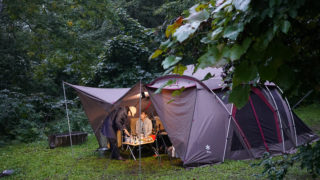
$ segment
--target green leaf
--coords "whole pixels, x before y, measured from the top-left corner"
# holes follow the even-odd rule
[[[246,60],[245,62],[241,62],[240,65],[235,68],[235,71],[233,77],[233,83],[236,85],[242,83],[246,83],[252,80],[257,77],[257,73],[258,71],[256,66],[254,65],[250,65]]]
[[[231,5],[232,1],[233,0],[228,0],[226,1],[222,4],[218,5],[218,6],[213,12],[213,13],[217,13],[218,12],[222,9],[230,5]]]
[[[228,101],[231,103],[234,103],[237,108],[240,109],[247,104],[249,97],[250,89],[250,85],[245,84],[242,84],[232,88]]]
[[[291,88],[291,87],[295,82],[295,75],[292,69],[286,65],[282,65],[278,70],[277,77],[276,75],[275,81],[277,84],[285,90],[287,90]]]
[[[281,26],[281,31],[286,34],[287,34],[291,25],[289,21],[285,20],[285,22],[284,20]]]
[[[187,70],[187,67],[183,65],[179,64],[176,66],[175,67],[173,70],[173,73],[176,74],[183,75],[184,71]]]
[[[182,93],[185,89],[184,85],[183,87],[180,88],[180,89],[173,91],[172,96],[175,97],[181,95]]]
[[[230,57],[231,61],[233,61],[239,59],[244,52],[242,47],[240,45],[236,44],[230,49]]]
[[[197,11],[198,12],[208,7],[208,4],[201,4],[199,5],[194,9]]]
[[[261,64],[258,69],[259,71],[259,75],[262,81],[263,80],[268,80],[270,81],[274,79],[275,76],[276,78],[277,73],[277,69],[272,67],[271,65]]]
[[[215,76],[210,73],[205,74],[207,75],[200,81],[205,81],[214,77]]]
[[[164,61],[162,63],[163,68],[166,69],[176,64],[182,59],[181,57],[177,57],[173,55],[169,55],[171,56],[166,57]]]
[[[275,3],[276,0],[269,0],[269,7],[272,8],[274,7]]]
[[[195,12],[191,14],[190,15],[188,18],[185,18],[185,21],[189,22],[187,23],[199,22],[203,22],[207,20],[209,20],[207,19],[211,16],[210,15],[208,11],[204,9],[204,10],[197,12]]]
[[[153,59],[157,57],[163,53],[163,51],[159,49],[158,49],[148,58],[150,59],[148,60]]]
[[[162,89],[167,86],[169,86],[177,82],[175,81],[177,80],[173,80],[171,79],[169,80],[164,84],[159,87],[155,92],[155,94],[157,94],[161,93]]]
[[[231,61],[233,61],[239,59],[240,59],[241,56],[246,52],[248,48],[251,43],[251,38],[246,38],[243,42],[241,46],[237,44],[234,45],[230,50],[230,57]]]
[[[250,5],[251,0],[234,0],[233,3],[233,4],[237,10],[244,11],[246,11],[249,7],[249,3]]]
[[[230,26],[226,27],[226,29],[224,31],[223,37],[226,38],[228,38],[232,40],[236,40],[238,36],[239,33],[243,31],[244,27],[243,23],[237,23],[239,24],[234,24]]]
[[[217,48],[218,47],[210,47],[207,52],[198,59],[198,67],[204,69],[202,68],[213,66],[219,66],[224,64],[227,63],[223,58],[222,60],[222,55]]]
[[[219,34],[222,34],[220,33],[224,30],[222,29],[224,28],[220,27],[216,29],[212,32],[211,37],[211,39],[215,39]]]
[[[201,22],[197,21],[192,23],[188,23],[184,25],[183,25],[179,28],[176,30],[176,32],[172,35],[177,38],[177,42],[178,41],[181,43],[187,39],[188,39],[190,35],[194,33],[198,28],[199,27]]]

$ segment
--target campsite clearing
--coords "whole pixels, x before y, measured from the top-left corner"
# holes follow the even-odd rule
[[[96,139],[94,135],[89,135],[87,142],[81,145],[73,146],[74,156],[70,147],[61,147],[53,149],[49,149],[47,141],[43,141],[26,144],[21,144],[9,145],[0,149],[0,171],[7,169],[11,169],[15,170],[14,174],[3,179],[139,179],[139,171],[138,167],[139,161],[128,160],[124,162],[112,160],[100,156],[95,150],[98,146]],[[261,168],[253,168],[249,165],[258,160],[236,161],[226,161],[222,164],[204,167],[196,168],[189,170],[182,168],[180,159],[170,161],[166,155],[161,155],[161,164],[158,159],[152,156],[152,152],[148,157],[145,152],[141,162],[142,166],[142,179],[255,179],[254,174],[261,173]],[[320,104],[316,104],[298,108],[296,112],[309,126],[319,134],[320,124]],[[296,165],[289,171],[287,179],[312,179],[305,170],[301,170]],[[124,156],[129,158],[129,152]]]

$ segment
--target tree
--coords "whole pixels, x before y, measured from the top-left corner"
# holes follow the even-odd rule
[[[320,71],[319,60],[319,39],[320,15],[319,11],[320,3],[316,1],[306,0],[297,0],[293,1],[285,0],[263,0],[259,1],[243,0],[220,0],[197,4],[190,8],[187,14],[183,17],[178,18],[173,24],[168,26],[165,33],[168,39],[161,43],[160,47],[151,55],[151,59],[159,57],[164,57],[163,64],[170,71],[184,73],[176,70],[187,64],[195,64],[197,68],[203,68],[211,66],[224,67],[226,75],[225,80],[231,90],[229,101],[233,102],[239,108],[245,105],[247,101],[250,88],[249,82],[254,85],[263,83],[267,81],[275,82],[289,94],[297,94],[313,88],[319,94]]]

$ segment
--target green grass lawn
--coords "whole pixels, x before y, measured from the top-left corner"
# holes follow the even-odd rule
[[[210,166],[196,168],[189,170],[183,168],[180,159],[171,160],[165,155],[161,155],[161,160],[151,155],[143,157],[141,161],[142,168],[140,175],[139,170],[139,160],[135,161],[131,159],[123,162],[109,159],[109,153],[104,157],[95,152],[98,145],[94,135],[89,135],[87,142],[81,145],[73,146],[73,154],[70,147],[61,147],[49,150],[47,141],[36,142],[27,144],[16,144],[0,148],[0,171],[7,169],[11,169],[16,170],[14,174],[2,179],[140,179],[232,179],[258,179],[253,175],[261,172],[261,168],[253,168],[249,165],[259,160],[235,161],[227,161],[221,164]],[[319,133],[320,127],[320,105],[316,104],[304,107],[301,107],[295,111],[312,129]],[[289,171],[286,179],[312,179],[306,171],[294,166]],[[124,157],[129,157],[128,151],[123,153]]]

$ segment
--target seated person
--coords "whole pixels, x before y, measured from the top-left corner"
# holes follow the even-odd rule
[[[141,112],[141,117],[140,115],[141,121],[137,121],[136,124],[136,134],[138,135],[143,134],[144,137],[146,137],[152,134],[152,123],[150,119],[148,118],[146,113],[145,112]],[[141,126],[140,123],[141,122]]]

